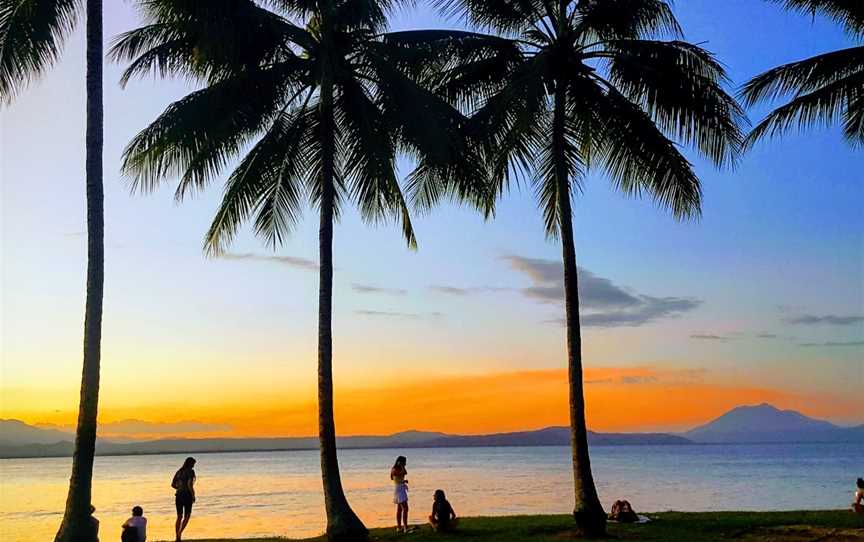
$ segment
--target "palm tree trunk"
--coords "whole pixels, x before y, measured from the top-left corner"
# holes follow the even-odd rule
[[[330,540],[365,540],[369,532],[351,508],[345,496],[341,481],[338,464],[333,403],[332,354],[332,297],[333,265],[332,256],[335,185],[335,154],[333,102],[333,82],[325,77],[321,89],[320,101],[322,144],[322,190],[320,206],[319,247],[320,268],[319,297],[318,360],[319,441],[321,467],[327,519],[327,535]]]
[[[102,151],[103,147],[103,98],[102,94],[103,62],[102,0],[86,0],[86,185],[88,249],[87,284],[84,331],[83,365],[79,409],[72,469],[64,517],[55,540],[59,542],[89,542],[98,540],[98,522],[91,516],[92,482],[96,438],[100,368],[104,273],[104,229]]]
[[[574,517],[578,531],[585,536],[597,537],[605,535],[606,516],[598,497],[590,466],[583,388],[578,282],[569,188],[568,173],[565,160],[565,139],[566,91],[563,84],[556,83],[553,125],[553,151],[554,155],[560,230],[563,258],[568,365],[571,441],[575,499]]]

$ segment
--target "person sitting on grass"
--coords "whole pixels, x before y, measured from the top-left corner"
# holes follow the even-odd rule
[[[458,519],[451,505],[447,500],[443,490],[439,489],[434,492],[432,514],[428,517],[433,530],[440,532],[452,532],[458,525]]]
[[[122,534],[121,538],[122,542],[146,542],[146,530],[147,520],[143,515],[143,509],[139,506],[132,507],[132,516],[122,524]]]
[[[857,488],[855,494],[855,499],[853,503],[853,509],[856,513],[860,514],[864,514],[864,479],[858,477],[857,482]]]

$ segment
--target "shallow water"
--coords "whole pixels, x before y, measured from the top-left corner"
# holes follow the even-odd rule
[[[592,447],[592,464],[601,499],[607,509],[616,498],[627,498],[639,512],[660,511],[837,509],[850,504],[855,478],[864,475],[864,448],[860,445],[778,445],[628,446]],[[573,503],[568,447],[521,447],[517,448],[482,448],[345,450],[339,453],[343,483],[353,508],[369,527],[391,525],[394,514],[389,470],[396,455],[407,455],[410,486],[411,521],[418,522],[430,512],[432,491],[442,487],[459,515],[494,515],[568,512]],[[188,538],[261,536],[274,535],[297,537],[319,534],[325,528],[317,451],[198,454],[198,498],[187,534]],[[173,540],[174,504],[170,480],[185,456],[177,455],[97,457],[94,484],[94,501],[101,524],[100,537],[103,541],[119,539],[119,527],[135,504],[142,506],[149,520],[148,540]],[[41,542],[52,539],[61,518],[71,460],[67,458],[0,460],[0,538],[5,542]]]

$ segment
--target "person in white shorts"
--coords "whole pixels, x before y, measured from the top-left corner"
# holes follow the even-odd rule
[[[396,512],[397,526],[396,531],[407,532],[408,528],[408,482],[406,478],[407,474],[406,466],[407,460],[404,456],[398,456],[389,476],[394,483],[394,497],[393,501],[397,506]]]

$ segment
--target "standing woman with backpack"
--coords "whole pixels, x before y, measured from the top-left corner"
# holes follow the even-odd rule
[[[193,457],[187,457],[182,466],[175,474],[171,486],[176,490],[175,497],[175,501],[177,516],[175,527],[176,541],[180,542],[182,533],[188,524],[195,499],[194,483],[196,478],[194,468],[196,461]]]

